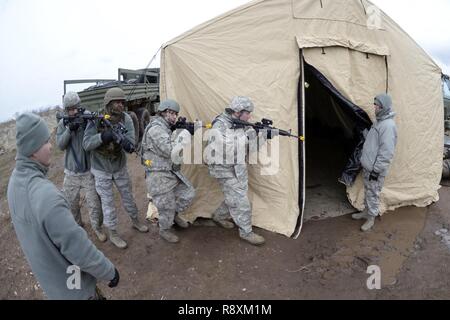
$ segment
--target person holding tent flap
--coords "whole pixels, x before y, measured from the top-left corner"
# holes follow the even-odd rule
[[[374,102],[375,111],[377,122],[371,128],[366,137],[361,156],[361,164],[363,168],[363,174],[365,193],[365,209],[362,213],[353,214],[352,218],[356,220],[365,219],[366,221],[360,229],[365,232],[371,229],[374,225],[375,219],[380,213],[380,195],[393,158],[397,141],[397,132],[396,125],[394,121],[395,114],[392,107],[392,98],[387,94],[381,94],[375,97]]]

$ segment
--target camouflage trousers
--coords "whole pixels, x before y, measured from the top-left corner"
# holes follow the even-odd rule
[[[213,219],[220,220],[225,220],[231,217],[235,223],[239,228],[240,235],[246,235],[252,232],[252,215],[250,202],[248,198],[248,184],[239,180],[235,177],[232,178],[219,178],[218,180],[225,198],[221,205],[217,208],[213,215]]]
[[[91,173],[80,176],[65,175],[63,185],[63,192],[70,205],[72,214],[79,225],[83,225],[80,208],[81,209],[80,201],[81,195],[81,191],[84,190],[86,203],[92,227],[100,227],[103,221],[103,217],[100,200],[94,186],[94,179]]]
[[[148,192],[153,199],[153,203],[159,211],[159,228],[166,231],[172,227],[176,214],[182,213],[184,211],[191,205],[195,195],[195,190],[191,183],[180,173],[176,174],[169,172],[148,172],[146,178]]]
[[[364,200],[366,209],[369,214],[376,217],[380,214],[379,203],[380,205],[380,196],[384,183],[385,177],[379,176],[377,181],[369,181],[370,172],[366,170],[363,170],[364,185],[365,193],[365,198]]]
[[[126,211],[131,218],[137,218],[138,214],[138,210],[132,194],[132,188],[130,178],[126,167],[119,172],[114,174],[113,177],[103,176],[99,174],[95,174],[95,187],[100,197],[104,216],[104,225],[111,230],[117,230],[118,219],[115,207],[114,200],[113,185],[115,184],[118,191],[119,191],[123,205]]]

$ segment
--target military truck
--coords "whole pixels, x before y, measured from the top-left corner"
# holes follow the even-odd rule
[[[118,68],[118,79],[96,79],[64,80],[64,96],[68,85],[91,84],[95,84],[77,93],[80,97],[82,107],[92,112],[97,112],[103,108],[103,99],[107,90],[113,87],[119,87],[123,89],[127,98],[126,110],[133,120],[136,137],[136,141],[140,142],[151,116],[155,114],[160,101],[159,89],[160,77],[160,68],[134,70]]]
[[[442,74],[442,82],[444,96],[444,100],[445,120],[445,126],[446,134],[450,136],[450,77],[447,75]]]
[[[444,101],[444,120],[445,124],[444,147],[444,157],[443,155],[444,160],[443,167],[442,178],[449,179],[450,177],[450,76],[442,74],[442,82]]]

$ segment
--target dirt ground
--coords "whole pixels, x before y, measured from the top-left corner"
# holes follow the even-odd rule
[[[150,233],[140,235],[132,229],[122,208],[119,212],[120,225],[119,230],[129,244],[128,250],[115,249],[110,242],[100,243],[94,237],[90,227],[85,228],[96,245],[114,262],[121,274],[121,282],[117,288],[111,290],[104,282],[99,285],[109,299],[350,299],[450,299],[450,232],[442,229],[450,230],[450,188],[444,186],[439,193],[442,200],[428,208],[403,208],[387,214],[377,221],[374,230],[366,234],[359,231],[360,223],[347,216],[307,222],[299,239],[294,240],[259,229],[268,242],[264,247],[254,247],[243,242],[238,237],[237,230],[226,230],[215,227],[194,226],[187,230],[176,230],[182,241],[178,244],[172,245],[160,240],[155,225],[150,225]],[[7,181],[14,164],[14,155],[8,153],[0,156],[0,167],[2,179],[0,185],[1,204],[0,231],[0,299],[44,299],[43,294],[26,261],[18,242],[9,216],[7,203],[5,198]],[[143,217],[147,207],[143,171],[136,156],[131,156],[128,160],[138,207]],[[382,274],[382,290],[367,290],[366,282],[370,275],[365,272],[370,264],[380,266]],[[50,178],[61,188],[63,179],[63,154],[55,150],[55,159],[49,174]],[[87,212],[83,211],[84,221],[88,221]]]

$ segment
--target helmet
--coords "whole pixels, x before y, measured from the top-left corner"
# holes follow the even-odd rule
[[[79,95],[75,92],[67,92],[64,97],[63,102],[64,109],[68,109],[76,107],[80,107],[79,106],[81,102]]]
[[[233,98],[229,107],[232,111],[237,112],[245,111],[249,112],[253,112],[254,110],[254,105],[250,98],[248,97],[241,96],[237,96]]]
[[[159,112],[163,112],[167,110],[171,110],[178,113],[180,112],[180,107],[178,103],[175,100],[169,99],[166,100],[160,103],[157,110]]]
[[[110,102],[117,100],[121,100],[125,101],[126,99],[124,91],[120,88],[119,88],[115,87],[117,88],[112,88],[107,91],[104,97],[104,104],[105,108]]]

